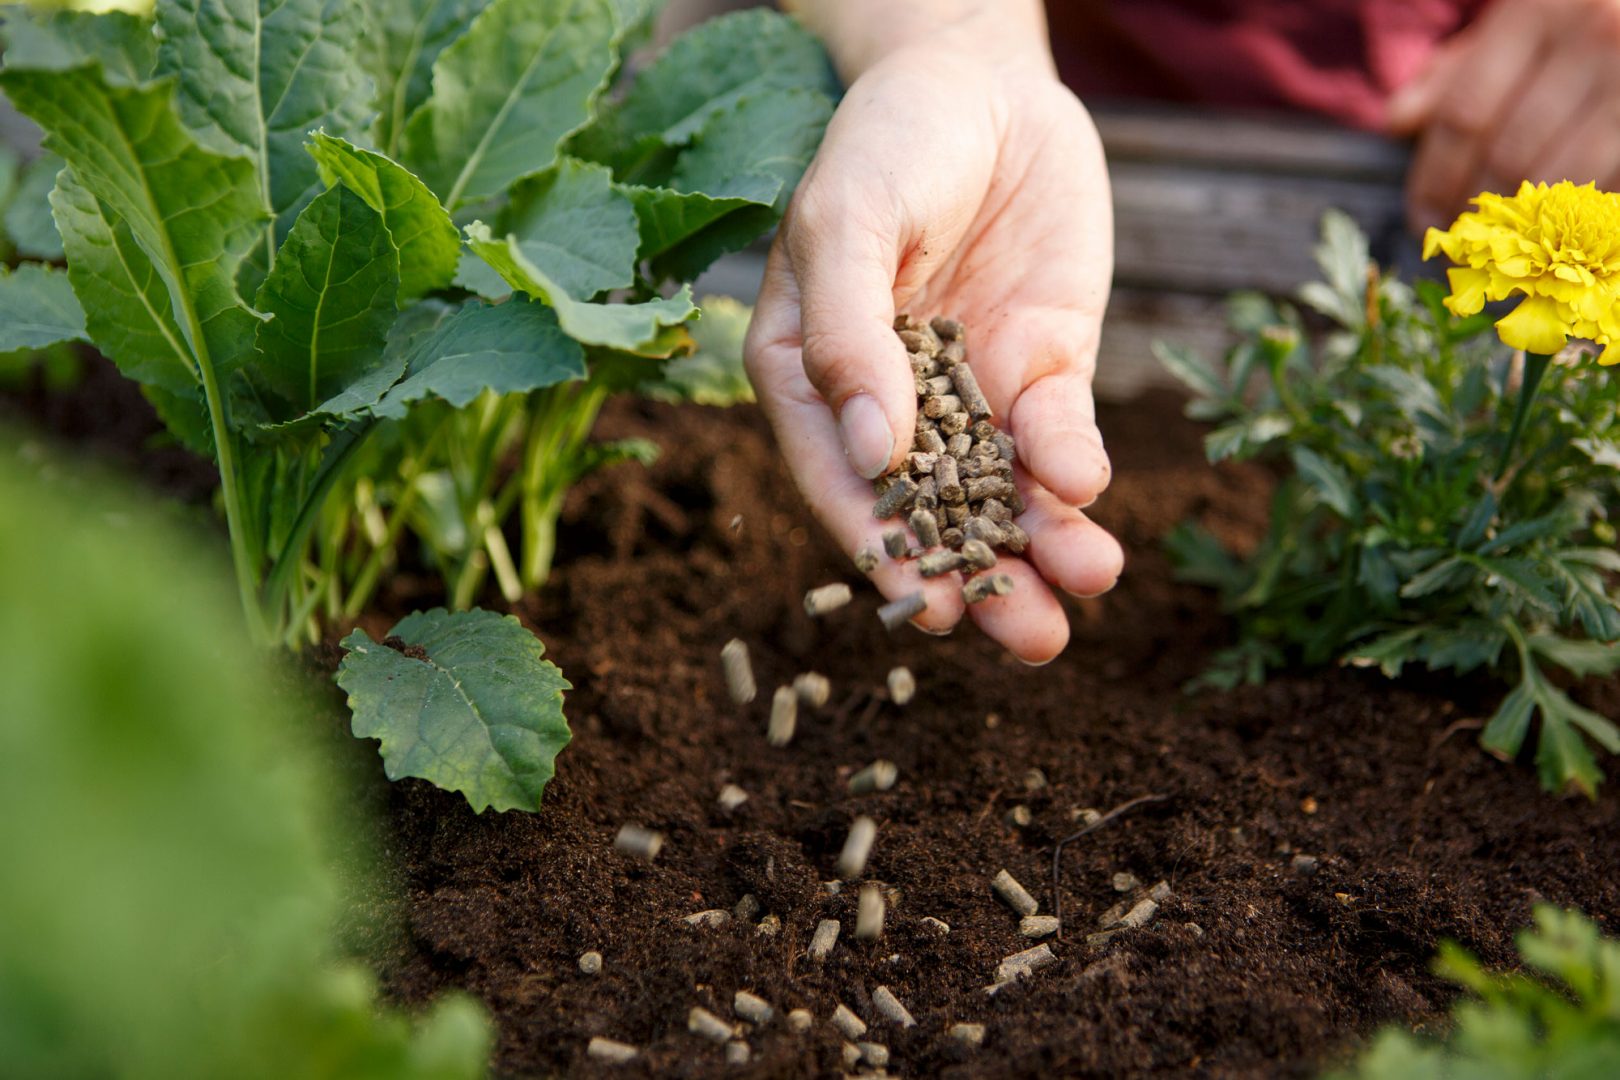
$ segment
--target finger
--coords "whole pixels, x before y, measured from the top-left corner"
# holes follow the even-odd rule
[[[1493,137],[1487,152],[1481,190],[1487,181],[1496,184],[1491,190],[1516,189],[1520,181],[1533,177],[1550,147],[1567,140],[1583,115],[1591,110],[1591,101],[1602,77],[1605,58],[1590,49],[1582,49],[1579,55],[1541,66],[1520,95],[1508,106],[1507,115]]]
[[[1529,180],[1551,182],[1567,179],[1577,184],[1595,182],[1602,186],[1611,184],[1620,170],[1620,97],[1610,97],[1603,105],[1588,109],[1585,117],[1576,123],[1567,136],[1551,145],[1529,174]]]
[[[900,525],[900,521],[879,522],[870,513],[875,499],[870,483],[854,474],[840,449],[838,428],[828,408],[806,377],[799,341],[797,289],[778,246],[771,253],[745,346],[749,374],[796,484],[817,517],[844,551],[852,555],[864,547],[883,552],[882,534]],[[947,631],[959,621],[963,607],[957,575],[923,580],[913,561],[897,562],[884,558],[870,577],[886,599],[893,599],[921,589],[929,606],[914,621],[920,628],[937,633]]]
[[[1438,49],[1423,70],[1392,97],[1387,108],[1386,126],[1391,133],[1398,135],[1414,135],[1431,120],[1452,77],[1459,57],[1467,50],[1466,41],[1457,40]]]
[[[1510,102],[1545,60],[1550,44],[1561,36],[1567,17],[1561,9],[1570,6],[1520,2],[1494,3],[1465,42],[1443,76],[1443,86],[1431,120],[1464,132],[1484,136],[1498,127]]]
[[[1018,522],[1030,537],[1029,558],[1045,579],[1071,595],[1089,597],[1100,595],[1113,587],[1124,569],[1124,552],[1118,541],[1079,511],[1067,505],[1050,493],[1020,477],[1020,492],[1027,505]]]
[[[1443,227],[1461,210],[1468,195],[1467,187],[1482,165],[1482,149],[1477,138],[1438,121],[1426,130],[1419,143],[1407,180],[1407,206],[1409,223],[1413,230],[1420,233],[1428,227]]]
[[[994,572],[1006,573],[1013,579],[1014,587],[1007,596],[993,596],[968,607],[969,614],[982,631],[1026,664],[1039,665],[1049,662],[1065,649],[1070,634],[1067,616],[1051,590],[1032,566],[1019,558],[1005,558],[998,563]]]
[[[870,480],[898,464],[910,447],[915,419],[915,385],[903,345],[893,331],[895,278],[898,261],[897,229],[889,227],[883,211],[864,205],[871,196],[830,188],[827,182],[814,183],[796,198],[793,212],[784,226],[785,247],[799,287],[804,369],[809,381],[838,416],[838,439],[856,473]]]

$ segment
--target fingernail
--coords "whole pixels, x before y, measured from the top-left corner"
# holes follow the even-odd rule
[[[864,392],[859,392],[846,399],[840,412],[839,421],[842,440],[850,463],[863,478],[874,479],[885,471],[894,449],[894,435],[883,410],[875,398]]]
[[[1043,660],[1035,661],[1015,656],[1019,663],[1030,668],[1040,668],[1046,666],[1056,659],[1056,655]]]

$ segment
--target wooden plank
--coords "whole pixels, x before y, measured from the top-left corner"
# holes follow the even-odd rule
[[[1405,171],[1408,153],[1404,145],[1371,133],[1356,131],[1310,118],[1279,115],[1224,114],[1178,106],[1106,103],[1093,106],[1091,112],[1112,161],[1161,161],[1265,172],[1399,181]]]

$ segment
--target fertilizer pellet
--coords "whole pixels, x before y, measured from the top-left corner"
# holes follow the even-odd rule
[[[926,916],[920,921],[926,926],[938,933],[944,935],[948,935],[951,931],[949,924],[942,920],[931,916]]]
[[[899,331],[899,337],[909,353],[931,358],[935,357],[943,346],[937,332],[927,328],[922,329],[903,329]]]
[[[863,872],[877,833],[876,822],[870,817],[862,816],[856,818],[851,827],[838,859],[836,867],[840,877],[847,880],[859,877]]]
[[[1005,596],[1013,592],[1016,583],[1009,573],[998,573],[982,575],[967,582],[962,589],[962,596],[965,603],[970,604],[979,603],[993,596]]]
[[[1319,861],[1317,857],[1304,854],[1296,854],[1291,861],[1291,866],[1294,872],[1303,876],[1310,876],[1315,874],[1319,868]]]
[[[902,476],[884,491],[873,506],[873,516],[878,520],[885,520],[895,517],[911,502],[917,491],[917,483],[907,476]]]
[[[1004,547],[1014,554],[1021,554],[1028,548],[1029,538],[1026,532],[1015,522],[1006,522],[1002,529]],[[1020,511],[1016,508],[1022,506],[1014,491],[1015,513]]]
[[[937,456],[947,453],[947,444],[936,428],[931,428],[917,434],[914,441],[914,450],[933,454]]]
[[[851,795],[860,795],[889,790],[896,783],[898,772],[897,766],[891,761],[880,759],[851,776],[848,782],[848,790]]]
[[[859,1039],[867,1033],[868,1028],[866,1023],[844,1004],[839,1003],[832,1014],[831,1022],[835,1028],[848,1039],[852,1040]]]
[[[999,476],[985,476],[965,481],[963,485],[966,496],[971,504],[992,498],[1004,499],[1011,495],[1014,489],[1012,484]]]
[[[594,1036],[588,1043],[587,1054],[590,1058],[612,1064],[626,1064],[638,1057],[639,1051],[635,1046],[600,1036]]]
[[[893,632],[927,609],[927,602],[922,592],[918,590],[885,604],[878,609],[878,617],[886,629]]]
[[[906,666],[897,666],[888,673],[886,681],[890,699],[894,704],[903,706],[909,703],[915,695],[916,687],[915,678]]]
[[[767,743],[774,747],[786,747],[791,741],[796,730],[798,695],[791,686],[782,686],[777,689],[773,697],[771,713],[767,733]]]
[[[730,1041],[735,1033],[731,1025],[701,1006],[693,1006],[689,1012],[687,1026],[689,1032],[717,1043],[724,1043]]]
[[[961,505],[966,499],[965,490],[959,478],[959,463],[956,457],[946,454],[935,459],[933,476],[940,501],[947,505]]]
[[[861,1051],[862,1058],[868,1066],[881,1069],[888,1065],[890,1058],[890,1053],[887,1046],[867,1041],[861,1041],[856,1043],[857,1048]]]
[[[820,922],[815,930],[808,948],[808,954],[812,960],[824,960],[831,952],[837,940],[840,930],[840,923],[836,920],[827,919]]]
[[[1119,930],[1108,930],[1088,934],[1085,939],[1086,945],[1090,948],[1098,948],[1106,945],[1118,935]]]
[[[734,1010],[739,1017],[756,1025],[766,1025],[774,1016],[774,1009],[767,1001],[748,991],[739,989],[734,993],[733,1006]]]
[[[878,986],[872,993],[873,1007],[887,1019],[905,1029],[916,1025],[916,1020],[905,1007],[886,986]]]
[[[956,394],[971,417],[975,420],[983,420],[992,415],[992,411],[968,363],[957,363],[949,368],[949,377],[954,387]]]
[[[937,492],[937,485],[933,476],[929,475],[921,478],[918,483],[918,489],[912,503],[917,510],[934,511],[938,509],[940,501]]]
[[[988,1032],[985,1024],[973,1023],[956,1023],[951,1026],[948,1032],[951,1037],[959,1041],[976,1047],[982,1045]]]
[[[870,574],[876,570],[880,563],[878,552],[870,546],[864,546],[853,555],[853,563],[862,574]]]
[[[726,1062],[731,1065],[743,1065],[749,1062],[751,1055],[750,1047],[746,1042],[739,1040],[728,1041],[725,1048]]]
[[[943,509],[946,529],[956,529],[957,539],[956,543],[959,548],[965,541],[965,535],[962,530],[971,516],[968,508],[965,504],[957,506],[948,506]]]
[[[997,967],[996,982],[1005,983],[1024,977],[1056,960],[1056,956],[1052,952],[1049,945],[1042,944],[1004,958]]]
[[[1168,885],[1167,881],[1161,880],[1153,885],[1149,890],[1148,895],[1151,899],[1161,904],[1170,898],[1172,891]]]
[[[1012,512],[1004,503],[997,499],[986,499],[981,506],[981,516],[998,525],[1004,525],[1012,520]]]
[[[1001,526],[982,515],[975,515],[968,519],[963,529],[965,540],[963,546],[967,540],[976,540],[988,546],[993,547],[1001,543],[1004,536]]]
[[[734,906],[732,910],[733,916],[742,921],[750,921],[759,913],[761,906],[756,896],[750,892],[742,896]]]
[[[737,784],[725,784],[718,795],[717,801],[722,810],[728,813],[733,812],[746,802],[749,797],[748,793]]]
[[[966,412],[957,412],[946,415],[938,420],[938,427],[942,434],[948,437],[964,432],[968,427],[970,418]]]
[[[966,355],[965,346],[959,337],[946,344],[937,357],[942,366],[948,368],[965,361]]]
[[[1026,791],[1031,793],[1042,790],[1047,787],[1048,781],[1045,772],[1036,766],[1025,771],[1022,780],[1023,785]]]
[[[593,976],[601,972],[603,960],[601,953],[595,950],[591,950],[581,954],[577,961],[578,970],[583,974]]]
[[[692,926],[705,929],[717,929],[727,924],[731,918],[731,913],[722,909],[708,909],[691,914],[685,917],[685,921]]]
[[[886,911],[886,907],[882,892],[876,885],[868,884],[861,888],[858,899],[855,937],[860,940],[874,940],[882,936]]]
[[[793,681],[792,686],[801,703],[813,709],[825,706],[829,700],[831,691],[830,680],[824,675],[814,672],[807,672],[796,676]]]
[[[969,539],[964,541],[960,553],[966,566],[973,572],[977,572],[991,569],[997,564],[997,558],[990,546],[980,539]]]
[[[966,415],[962,401],[956,394],[945,394],[925,398],[923,412],[925,416],[938,422],[947,416],[960,413]]]
[[[751,703],[757,695],[757,687],[752,670],[746,644],[737,639],[732,639],[722,648],[721,657],[729,694],[734,702],[741,705]]]
[[[1140,887],[1140,881],[1134,874],[1127,872],[1117,872],[1112,875],[1111,883],[1114,890],[1121,893],[1128,893]]]
[[[1042,915],[1031,915],[1021,918],[1019,929],[1020,934],[1026,938],[1037,939],[1050,936],[1058,932],[1061,926],[1060,921],[1056,916]]]
[[[637,826],[626,824],[619,830],[614,842],[614,848],[622,853],[643,859],[650,862],[656,858],[664,843],[664,837],[660,833]]]
[[[1129,910],[1120,920],[1120,926],[1130,929],[1135,929],[1146,925],[1154,916],[1158,909],[1158,903],[1150,898],[1144,898]]]
[[[848,585],[840,582],[819,587],[808,591],[804,598],[804,609],[809,617],[819,617],[846,606],[852,600],[852,591]]]
[[[947,549],[928,554],[917,560],[919,573],[926,578],[938,577],[962,568],[967,562],[962,552]]]
[[[924,549],[938,547],[940,540],[938,523],[933,513],[925,509],[917,509],[910,515],[909,523],[913,532],[917,537],[919,545]]]
[[[1033,897],[1006,869],[1001,869],[992,880],[991,887],[996,895],[1022,917],[1037,913],[1038,903]]]
[[[1013,807],[1009,810],[1006,818],[1009,824],[1016,828],[1022,829],[1030,826],[1033,820],[1033,814],[1028,806],[1020,804]]]
[[[774,914],[767,914],[756,926],[756,934],[763,937],[774,937],[781,931],[781,922],[780,917]]]
[[[846,1041],[841,1046],[841,1057],[846,1069],[853,1070],[861,1062],[861,1052],[858,1046],[852,1042]]]
[[[814,1022],[814,1016],[808,1009],[798,1008],[792,1010],[785,1016],[789,1029],[796,1033],[804,1033],[812,1027]]]
[[[941,397],[953,394],[954,386],[952,374],[942,374],[921,380],[922,392],[925,397]]]
[[[935,316],[929,321],[929,326],[942,342],[950,342],[957,341],[962,338],[964,331],[963,324],[958,320],[942,316]]]

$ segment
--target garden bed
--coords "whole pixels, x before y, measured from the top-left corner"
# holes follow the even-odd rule
[[[1179,690],[1223,639],[1223,620],[1204,591],[1174,583],[1157,541],[1188,514],[1239,542],[1263,531],[1270,478],[1253,465],[1211,470],[1174,397],[1154,396],[1100,411],[1117,473],[1095,516],[1124,540],[1131,565],[1113,594],[1073,604],[1074,643],[1053,665],[1026,669],[968,627],[947,639],[885,634],[873,614],[879,600],[807,516],[757,412],[619,403],[601,421],[601,436],[646,435],[665,449],[652,468],[620,467],[586,482],[569,498],[554,581],[524,613],[575,687],[567,702],[575,733],[540,813],[472,814],[463,799],[414,780],[377,789],[388,810],[387,863],[406,897],[406,934],[377,957],[387,988],[406,1002],[464,986],[488,1003],[500,1025],[496,1064],[501,1074],[830,1075],[841,1072],[841,1036],[824,1021],[840,1001],[870,1021],[898,1076],[1125,1075],[1164,1070],[1226,1076],[1307,1075],[1381,1023],[1427,1024],[1454,996],[1427,968],[1440,938],[1455,937],[1500,966],[1537,898],[1586,909],[1612,932],[1620,906],[1619,799],[1552,799],[1538,789],[1533,769],[1498,764],[1477,749],[1471,724],[1495,705],[1487,682],[1390,685],[1375,674],[1340,670],[1194,699]],[[1068,929],[1053,965],[989,998],[998,960],[1029,945],[987,882],[1006,867],[1051,911],[1052,842],[1080,827],[1076,814],[1163,794],[1068,848],[1061,881]],[[693,1004],[728,1017],[738,988],[819,1018],[811,1032],[794,1035],[780,1019],[751,1035],[751,1068],[726,1067],[721,1049],[686,1032]],[[826,890],[849,824],[860,813],[880,824],[866,876],[896,890],[881,941],[854,941],[855,889]],[[763,739],[771,689],[810,669],[831,677],[832,704],[802,717],[792,746],[771,750]],[[1110,883],[1117,871],[1172,889],[1149,925],[1088,947],[1099,916],[1121,899]],[[746,709],[727,699],[717,656],[732,636],[749,643],[762,694]],[[835,579],[858,585],[852,606],[814,623],[803,614],[803,591]],[[666,833],[664,851],[649,865],[614,852],[613,835],[627,821]],[[891,791],[850,797],[847,776],[878,757],[900,766]],[[637,1066],[610,1070],[584,1057],[594,1034],[644,1047]],[[887,985],[919,1021],[904,1032],[877,1019],[870,993]],[[875,696],[896,663],[917,674],[918,695],[902,709]],[[733,906],[748,893],[761,913],[718,928],[693,928],[686,915]],[[845,928],[825,963],[806,958],[811,932],[828,917]],[[409,594],[409,577],[368,630],[434,596]],[[988,1025],[978,1050],[946,1035],[958,1021]],[[188,489],[186,470],[168,461],[146,475]],[[1620,686],[1595,683],[1593,707],[1614,712]],[[730,814],[715,799],[730,782],[751,796]],[[575,961],[590,948],[604,955],[600,975],[581,975]],[[753,924],[766,913],[780,918],[780,933],[762,936]],[[1007,821],[1020,804],[1033,811],[1027,828]],[[1314,875],[1295,867],[1296,854],[1317,859]],[[1031,768],[1048,782],[1027,791]]]

